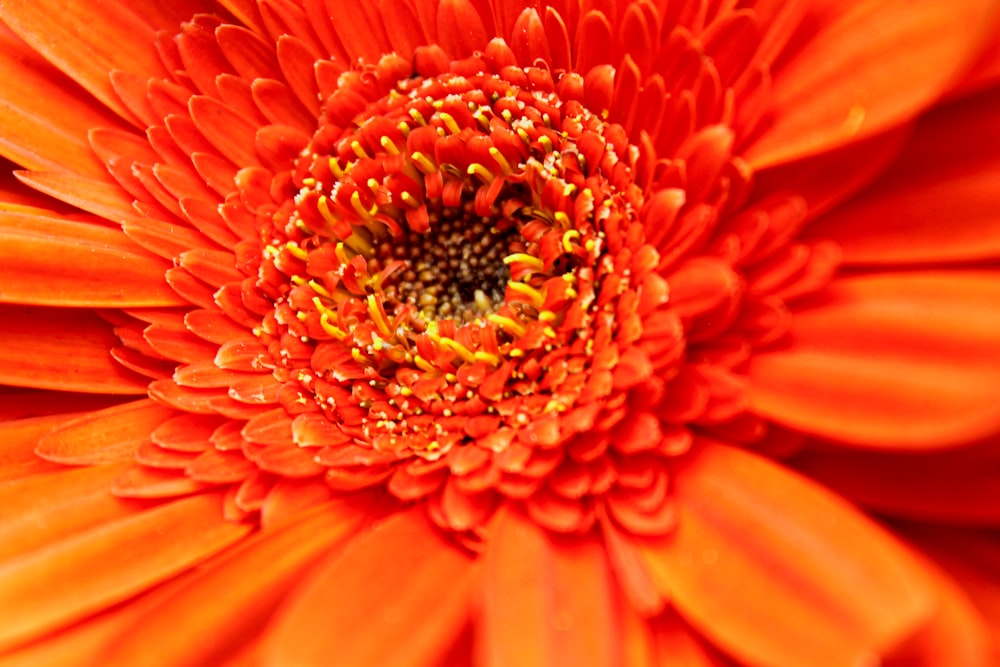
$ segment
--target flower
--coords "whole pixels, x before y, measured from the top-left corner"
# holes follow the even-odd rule
[[[496,0],[262,1],[143,3],[3,0],[0,152],[7,159],[0,208],[1,393],[0,530],[0,664],[207,665],[963,665],[997,665],[999,506],[995,490],[1000,428],[1000,246],[997,3],[989,0],[851,2],[513,2]]]

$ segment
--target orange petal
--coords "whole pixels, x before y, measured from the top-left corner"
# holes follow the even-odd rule
[[[140,248],[120,232],[103,226],[34,215],[0,211],[0,300],[9,303],[102,307],[123,306],[162,306],[185,305],[185,301],[170,288],[163,276],[169,264]]]
[[[116,184],[66,172],[19,171],[14,174],[20,181],[37,190],[76,207],[117,223],[121,223],[136,216],[136,210],[132,207],[133,197]]]
[[[807,230],[809,238],[836,240],[843,250],[843,260],[849,264],[878,265],[981,261],[1000,258],[1000,158],[995,147],[1000,146],[1000,92],[994,91],[931,114],[918,124],[916,133],[893,167],[860,196],[810,226]]]
[[[220,494],[207,494],[178,501],[132,515],[54,544],[49,547],[8,562],[0,568],[0,605],[5,611],[5,620],[0,629],[0,647],[10,647],[87,616],[135,595],[183,571],[241,539],[251,530],[250,526],[227,522],[222,518]]]
[[[135,401],[93,412],[64,424],[42,437],[38,442],[37,453],[47,460],[70,465],[90,465],[132,460],[136,449],[142,444],[150,442],[150,432],[177,413],[147,399]]]
[[[168,75],[155,48],[155,31],[124,4],[110,2],[77,2],[69,0],[12,0],[0,6],[0,18],[31,46],[107,106],[128,120],[132,117],[114,92],[108,73],[114,70],[125,70],[151,78],[164,78]]]
[[[775,667],[818,667],[867,664],[910,634],[931,613],[933,603],[922,572],[906,551],[876,526],[836,496],[762,458],[732,447],[701,443],[677,472],[675,492],[681,515],[677,529],[666,542],[642,547],[654,578],[670,595],[676,609],[695,629],[742,662]]]
[[[745,156],[756,169],[806,156],[875,134],[914,116],[944,93],[978,54],[991,21],[995,3],[990,0],[927,0],[916,5],[908,0],[864,1],[832,12],[818,34],[774,73],[772,104],[773,122],[749,148]]]
[[[578,667],[607,667],[624,664],[619,594],[602,544],[594,537],[568,537],[551,534],[514,511],[501,513],[485,557],[483,614],[477,628],[479,663],[485,667],[517,666],[534,667],[562,664]]]
[[[78,413],[71,413],[12,420],[7,421],[0,417],[0,482],[26,477],[45,472],[52,472],[62,468],[38,457],[34,450],[39,438],[56,427],[73,418]]]
[[[120,394],[145,394],[147,386],[147,379],[123,368],[110,356],[110,350],[120,342],[105,322],[89,312],[77,310],[59,310],[37,307],[0,305],[0,351],[0,383],[19,386],[58,390]]]
[[[418,508],[389,518],[377,524],[348,545],[344,551],[319,566],[278,613],[272,628],[263,640],[261,665],[328,666],[333,655],[338,663],[355,667],[381,667],[387,665],[402,667],[433,665],[438,657],[444,656],[463,630],[469,615],[471,585],[475,571],[472,560],[460,548],[443,540]]]
[[[6,560],[52,543],[66,537],[136,511],[140,505],[124,502],[110,495],[110,484],[124,468],[121,464],[69,469],[19,480],[0,487],[0,503],[4,508],[4,520],[0,525],[0,560]]]
[[[852,501],[888,515],[916,520],[999,526],[1000,522],[1000,453],[996,444],[938,452],[919,452],[910,454],[832,450],[807,450],[790,461],[795,468]]]
[[[866,447],[917,449],[945,447],[981,438],[1000,429],[1000,348],[1000,274],[989,272],[943,272],[927,271],[852,277],[838,280],[829,288],[822,303],[794,314],[789,346],[752,357],[748,369],[751,406],[760,414],[801,431]]]
[[[125,629],[102,657],[101,665],[142,665],[146,667],[213,667],[237,652],[242,644],[260,631],[278,603],[298,579],[308,575],[306,570],[317,558],[356,531],[368,515],[357,503],[338,501],[320,506],[307,516],[280,529],[255,535],[235,550],[183,582],[145,613],[136,616],[133,627]],[[177,641],[177,637],[201,637],[200,641]]]

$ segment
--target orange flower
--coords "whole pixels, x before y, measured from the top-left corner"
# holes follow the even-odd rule
[[[0,188],[0,502],[0,665],[541,666],[681,665],[969,667],[999,664],[1000,596],[1000,406],[1000,53],[995,0],[774,1],[261,0],[151,2],[0,0],[0,152],[8,161]]]

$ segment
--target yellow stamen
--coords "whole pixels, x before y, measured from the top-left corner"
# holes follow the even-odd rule
[[[369,157],[362,146],[358,140],[353,140],[350,145],[352,150],[358,158],[367,158]]]
[[[541,271],[544,267],[544,263],[539,258],[523,253],[514,253],[503,258],[504,264],[509,265],[515,263],[522,263],[527,265],[536,271]]]
[[[326,222],[332,226],[336,225],[338,223],[338,219],[333,214],[329,206],[329,199],[324,195],[317,200],[317,208]]]
[[[425,359],[419,355],[416,355],[413,360],[415,365],[422,370],[426,372],[430,372],[434,370],[434,367]]]
[[[438,115],[445,125],[451,134],[456,135],[460,133],[461,131],[454,117],[446,112],[440,112]]]
[[[380,139],[380,145],[391,155],[398,155],[400,151],[396,145],[392,141],[389,137],[383,135]]]
[[[435,163],[422,153],[417,150],[410,155],[411,160],[416,164],[417,168],[425,174],[429,175],[435,173],[437,170]]]
[[[360,197],[359,191],[355,190],[351,196],[351,203],[352,207],[355,211],[363,220],[368,221],[378,212],[378,207],[374,203],[371,209],[365,209]]]
[[[526,331],[525,327],[514,319],[494,313],[487,316],[488,320],[505,330],[517,336],[522,336]]]
[[[298,244],[293,241],[286,242],[286,249],[292,256],[296,258],[304,261],[308,259],[308,252],[298,246]]]
[[[578,231],[572,229],[565,232],[562,238],[562,247],[566,253],[570,253],[573,249],[572,240],[580,238],[580,235]],[[556,214],[558,217],[559,213]],[[562,215],[565,216],[564,212]]]
[[[321,314],[320,321],[321,326],[325,332],[338,340],[344,340],[347,335],[346,333],[331,323],[329,315],[325,312]]]
[[[401,199],[405,205],[412,209],[416,209],[420,207],[420,202],[407,191],[403,191],[400,196]]]
[[[505,175],[510,173],[512,171],[510,163],[506,159],[498,148],[493,146],[488,149],[490,155],[497,163]]]
[[[470,175],[474,175],[478,176],[487,183],[492,183],[496,176],[480,163],[471,163],[467,169],[467,173]]]
[[[408,112],[411,118],[417,123],[421,126],[425,126],[427,124],[426,120],[419,111],[415,108],[410,108]]]
[[[368,295],[367,300],[368,310],[371,317],[378,330],[387,337],[391,335],[391,329],[387,321],[380,305],[376,299],[375,295]]]
[[[529,298],[531,302],[536,308],[540,308],[544,302],[544,296],[537,290],[526,283],[518,282],[512,280],[507,282],[507,287],[513,291]]]

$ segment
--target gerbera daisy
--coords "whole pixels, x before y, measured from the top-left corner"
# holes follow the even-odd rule
[[[0,153],[6,160],[0,185],[0,568],[0,665],[523,666],[685,665],[970,667],[996,665],[1000,602],[997,472],[1000,461],[1000,53],[995,0],[788,1],[238,0],[157,2],[0,0]]]

